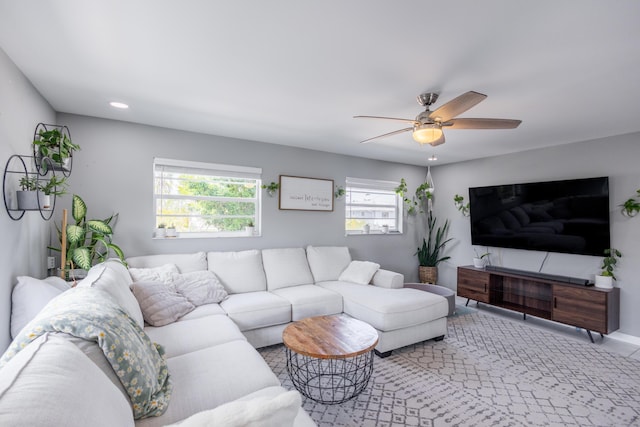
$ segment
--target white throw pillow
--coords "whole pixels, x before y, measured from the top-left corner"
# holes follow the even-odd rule
[[[18,282],[12,292],[11,325],[11,337],[15,338],[22,329],[25,326],[39,313],[50,300],[66,290],[70,289],[70,285],[61,278],[52,276],[42,280],[37,279],[27,276],[18,276]]]
[[[208,262],[208,270],[213,271],[217,276],[229,294],[262,291],[266,291],[266,278],[262,262],[261,250],[251,250],[232,252],[208,252],[207,256]]]
[[[181,274],[174,276],[174,280],[173,284],[176,290],[190,301],[194,306],[200,306],[205,304],[218,303],[224,300],[228,295],[226,291],[216,275],[211,271],[197,271]]]
[[[338,280],[350,282],[364,285],[369,284],[374,275],[380,267],[379,264],[367,261],[352,261],[349,265],[341,274]]]
[[[152,268],[129,268],[129,272],[134,282],[157,282],[169,284],[173,282],[174,278],[174,275],[180,274],[178,267],[174,264],[166,264],[161,266]]]
[[[297,391],[293,390],[278,395],[272,398],[262,397],[245,401],[237,400],[219,406],[211,410],[203,411],[169,427],[215,427],[219,426],[232,427],[292,427],[301,405],[301,397]]]
[[[195,306],[190,302],[184,296],[169,288],[166,284],[158,282],[134,282],[131,287],[132,291],[140,306],[145,322],[153,326],[163,326],[174,322],[181,317],[195,309]]]

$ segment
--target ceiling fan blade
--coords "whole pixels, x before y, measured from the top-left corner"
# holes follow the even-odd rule
[[[363,118],[380,119],[391,120],[407,122],[414,124],[417,122],[413,119],[395,118],[391,117],[375,116],[361,115],[357,115],[359,116],[353,116],[353,118]]]
[[[442,122],[446,122],[471,108],[476,105],[488,96],[474,91],[469,91],[446,103],[429,114],[430,119],[436,119]]]
[[[439,139],[429,144],[433,147],[443,144],[445,141],[445,139],[444,132]]]
[[[510,129],[517,128],[522,121],[521,120],[503,119],[477,118],[460,118],[456,119],[453,119],[441,125],[449,129]]]
[[[366,143],[375,139],[386,137],[402,133],[413,130],[413,126],[408,128],[398,130],[388,133],[380,135],[361,141],[360,143]]]

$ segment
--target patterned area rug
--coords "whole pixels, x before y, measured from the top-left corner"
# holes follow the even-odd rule
[[[319,426],[625,426],[640,426],[640,361],[607,352],[585,340],[580,341],[518,322],[471,310],[448,319],[448,336],[441,342],[428,341],[396,350],[386,360],[375,357],[373,377],[362,394],[340,405],[322,405],[303,398],[303,406]],[[284,346],[278,345],[258,350],[287,389],[294,389],[286,371]]]

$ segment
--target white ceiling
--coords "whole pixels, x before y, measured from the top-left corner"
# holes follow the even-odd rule
[[[0,46],[57,111],[94,116],[425,166],[430,155],[437,154],[440,164],[640,131],[640,0],[471,0],[467,1],[275,0],[268,1],[124,0],[94,1],[78,0],[34,1],[0,0]],[[459,117],[519,118],[524,122],[515,130],[445,130],[447,142],[439,147],[420,146],[406,133],[362,145],[358,141],[407,126],[402,123],[351,118],[356,114],[414,118],[422,109],[414,99],[420,92],[440,92],[436,107],[471,89],[488,95],[487,99]],[[111,100],[126,102],[132,107],[124,112],[108,107]]]

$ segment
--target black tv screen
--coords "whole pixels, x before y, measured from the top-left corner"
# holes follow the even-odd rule
[[[470,188],[469,193],[472,244],[476,245],[601,256],[606,248],[610,247],[609,195],[607,177],[501,185]]]

